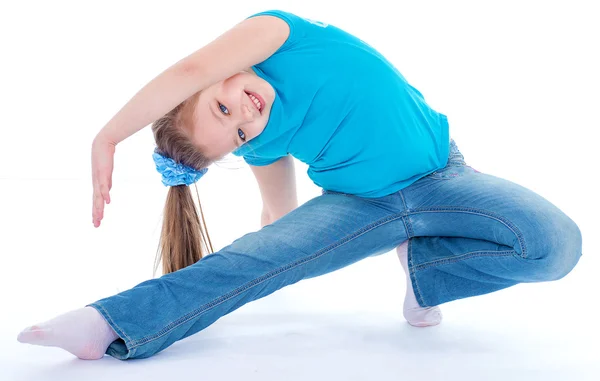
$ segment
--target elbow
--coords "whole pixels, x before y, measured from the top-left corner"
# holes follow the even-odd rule
[[[173,69],[179,76],[190,77],[194,77],[198,76],[199,69],[197,63],[187,57],[176,63],[173,67]]]

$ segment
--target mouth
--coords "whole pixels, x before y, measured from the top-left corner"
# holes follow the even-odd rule
[[[253,92],[245,91],[245,92],[248,96],[261,115],[265,107],[265,102],[263,98],[259,95],[258,94]]]

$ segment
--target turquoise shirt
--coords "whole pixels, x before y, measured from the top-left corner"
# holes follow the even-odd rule
[[[284,11],[272,10],[251,15],[272,15],[283,19],[290,26],[290,35],[282,46],[268,59],[252,67],[258,76],[268,82],[275,90],[275,98],[266,128],[257,136],[232,152],[236,156],[242,156],[248,164],[256,166],[268,165],[289,154],[308,165],[307,174],[314,184],[324,189],[369,198],[385,196],[404,188],[447,164],[450,138],[447,117],[429,107],[420,92],[409,84],[399,71],[382,55],[362,40],[332,25],[308,19]]]

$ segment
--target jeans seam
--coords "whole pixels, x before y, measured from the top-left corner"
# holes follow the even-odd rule
[[[456,256],[436,260],[420,264],[414,267],[414,272],[424,270],[428,268],[440,265],[449,264],[468,259],[479,257],[509,256],[513,256],[518,253],[514,250],[503,251],[475,251]]]
[[[403,207],[406,212],[404,217],[404,226],[406,231],[408,243],[407,252],[408,275],[410,280],[414,285],[413,290],[416,298],[420,306],[424,307],[428,307],[427,303],[424,300],[415,274],[414,273],[412,261],[412,243],[411,238],[415,236],[413,236],[412,225],[409,216],[410,212],[406,202],[403,190],[400,190],[398,193],[402,201]]]
[[[521,254],[517,253],[522,259],[527,259],[527,249],[522,235],[518,228],[508,220],[492,212],[474,208],[462,207],[440,206],[441,207],[428,208],[412,210],[407,212],[408,215],[412,215],[420,213],[439,212],[459,212],[479,215],[493,219],[502,223],[517,237],[521,250]]]
[[[195,318],[217,306],[260,284],[296,267],[314,260],[332,251],[336,248],[359,237],[369,231],[388,223],[404,217],[406,212],[389,216],[374,222],[346,236],[311,255],[281,267],[257,278],[236,289],[225,294],[197,309],[169,323],[162,329],[156,333],[131,342],[131,349],[135,348],[153,341],[163,336],[174,329],[190,320]]]
[[[426,303],[422,295],[419,284],[417,280],[416,273],[412,265],[412,243],[409,239],[408,250],[408,261],[409,277],[412,283],[414,279],[413,285],[414,284],[413,291],[418,302],[420,306],[425,308],[430,307],[428,303]]]
[[[514,250],[510,251],[511,255],[517,254],[526,260],[527,252],[523,237],[519,230],[509,221],[494,213],[487,211],[474,208],[445,206],[426,208],[419,208],[411,211],[407,206],[401,189],[399,193],[402,199],[406,213],[405,226],[407,230],[409,242],[408,247],[408,265],[410,278],[414,286],[413,289],[416,299],[421,307],[429,307],[429,304],[425,302],[416,274],[416,272],[424,269],[423,265],[426,265],[430,262],[420,265],[414,266],[413,261],[411,238],[415,237],[410,220],[410,216],[418,213],[439,212],[463,212],[477,214],[494,219],[504,224],[507,228],[513,232],[517,238],[521,247],[521,255]]]

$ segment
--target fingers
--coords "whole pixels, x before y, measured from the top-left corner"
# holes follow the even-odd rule
[[[93,223],[96,228],[100,225],[100,221],[103,219],[104,203],[110,204],[110,195],[109,191],[110,187],[106,185],[101,186],[96,186],[93,193],[93,212],[92,210],[93,218]]]
[[[100,187],[99,191],[97,186],[94,189],[93,201],[92,212],[92,222],[96,228],[97,227],[100,226],[100,222],[104,217],[104,203],[110,204],[110,199],[109,186],[105,185]]]
[[[110,196],[109,192],[111,188],[112,183],[111,185],[110,181],[112,180],[109,180],[109,184],[107,189],[106,190],[105,195],[106,203],[109,204],[110,204]]]
[[[98,227],[103,217],[104,201],[102,194],[99,192],[94,192],[93,201],[93,212],[92,210],[93,218],[93,223],[95,227]]]
[[[109,186],[102,186],[101,189],[101,191],[103,199],[106,203],[106,204],[110,204],[110,197],[109,190]]]
[[[93,192],[93,204],[92,208],[93,222],[94,226],[98,227],[103,218],[104,204],[110,204],[111,200],[110,195],[110,191],[112,183],[113,158],[115,150],[115,144],[103,139],[94,139],[92,146],[92,170]]]

